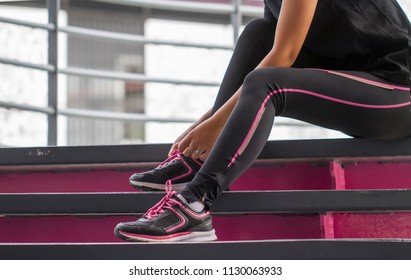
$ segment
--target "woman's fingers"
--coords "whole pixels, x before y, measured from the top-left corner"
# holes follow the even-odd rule
[[[195,128],[182,139],[179,142],[178,148],[186,157],[190,157],[196,159],[205,160],[212,148],[221,129],[212,122],[209,120],[205,121],[199,125]]]
[[[196,159],[201,159],[205,153],[205,150],[200,148],[196,148],[195,150],[194,148],[194,151],[191,156],[191,158]]]
[[[193,158],[194,159],[198,159],[202,156],[204,155],[205,149],[200,148],[198,144],[194,141],[191,135],[188,135],[179,143],[178,148],[183,154],[184,156]]]
[[[172,156],[175,151],[179,149],[178,148],[179,143],[174,143],[171,147],[168,154],[168,157]]]
[[[189,157],[190,157],[194,150],[191,146],[191,139],[190,135],[185,136],[180,142],[178,146],[178,149],[182,152],[184,156]]]

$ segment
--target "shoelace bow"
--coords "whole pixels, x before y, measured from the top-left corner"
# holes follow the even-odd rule
[[[160,164],[159,165],[157,168],[161,168],[161,167],[165,166],[170,163],[181,158],[180,155],[181,154],[180,151],[176,150],[175,150],[170,157],[165,160]]]
[[[171,180],[168,180],[165,185],[166,195],[155,205],[146,212],[143,217],[149,220],[150,220],[159,215],[160,214],[165,212],[165,209],[169,209],[172,210],[172,206],[175,205],[179,205],[181,208],[182,204],[181,203],[173,198],[171,197],[176,194],[178,193],[176,191],[172,191],[172,185]]]

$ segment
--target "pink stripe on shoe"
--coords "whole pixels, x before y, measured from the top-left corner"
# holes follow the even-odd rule
[[[180,160],[182,160],[184,165],[187,167],[188,171],[181,175],[173,178],[170,180],[174,181],[179,180],[177,179],[183,178],[189,175],[193,172],[193,170],[190,165],[186,163],[183,159]]]
[[[173,210],[174,214],[175,214],[179,217],[180,221],[178,224],[172,227],[165,230],[168,233],[178,229],[182,227],[186,224],[186,221],[184,217],[177,211]]]
[[[139,234],[127,233],[128,232],[118,231],[124,236],[138,238],[144,239],[159,240],[166,240],[171,239],[182,236],[188,235],[192,233],[193,232],[182,232],[164,236],[156,236]]]

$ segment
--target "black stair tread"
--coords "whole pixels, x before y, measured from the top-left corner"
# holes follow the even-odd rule
[[[0,148],[0,165],[12,165],[77,164],[110,163],[149,162],[159,162],[163,161],[170,147],[170,144],[142,144],[138,145],[83,146],[36,147],[24,148]],[[411,156],[411,138],[397,141],[382,141],[363,139],[332,139],[310,140],[292,140],[268,141],[264,149],[258,159],[321,159],[355,157],[384,157]]]
[[[196,260],[229,259],[278,259],[282,260],[335,259],[365,259],[369,260],[388,259],[411,259],[411,241],[406,239],[400,240],[386,239],[346,239],[324,240],[275,240],[253,241],[241,241],[197,243],[73,243],[0,243],[0,259],[7,260],[53,259],[58,260],[83,259],[101,260],[106,259],[154,260],[158,259],[165,260],[186,260],[195,258]]]
[[[212,210],[215,213],[296,213],[310,213],[371,211],[411,211],[411,189],[396,189],[394,190],[348,190],[340,191],[332,190],[310,191],[237,191],[225,192],[215,204]],[[144,213],[164,196],[164,192],[134,192],[132,193],[56,193],[20,194],[0,194],[0,214],[7,215],[68,214],[140,214]]]

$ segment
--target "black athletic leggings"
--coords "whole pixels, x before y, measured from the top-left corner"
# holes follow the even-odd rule
[[[239,39],[221,86],[212,111],[214,113],[243,85],[239,99],[234,109],[204,164],[195,177],[181,193],[190,202],[201,199],[210,208],[218,196],[253,163],[265,145],[273,125],[274,116],[282,116],[300,120],[320,126],[340,131],[352,136],[384,140],[400,139],[411,135],[410,89],[403,85],[394,85],[371,74],[363,72],[323,70],[327,65],[303,48],[292,68],[280,68],[272,67],[253,70],[272,48],[276,24],[275,18],[266,10],[264,18],[255,20],[247,25]]]

